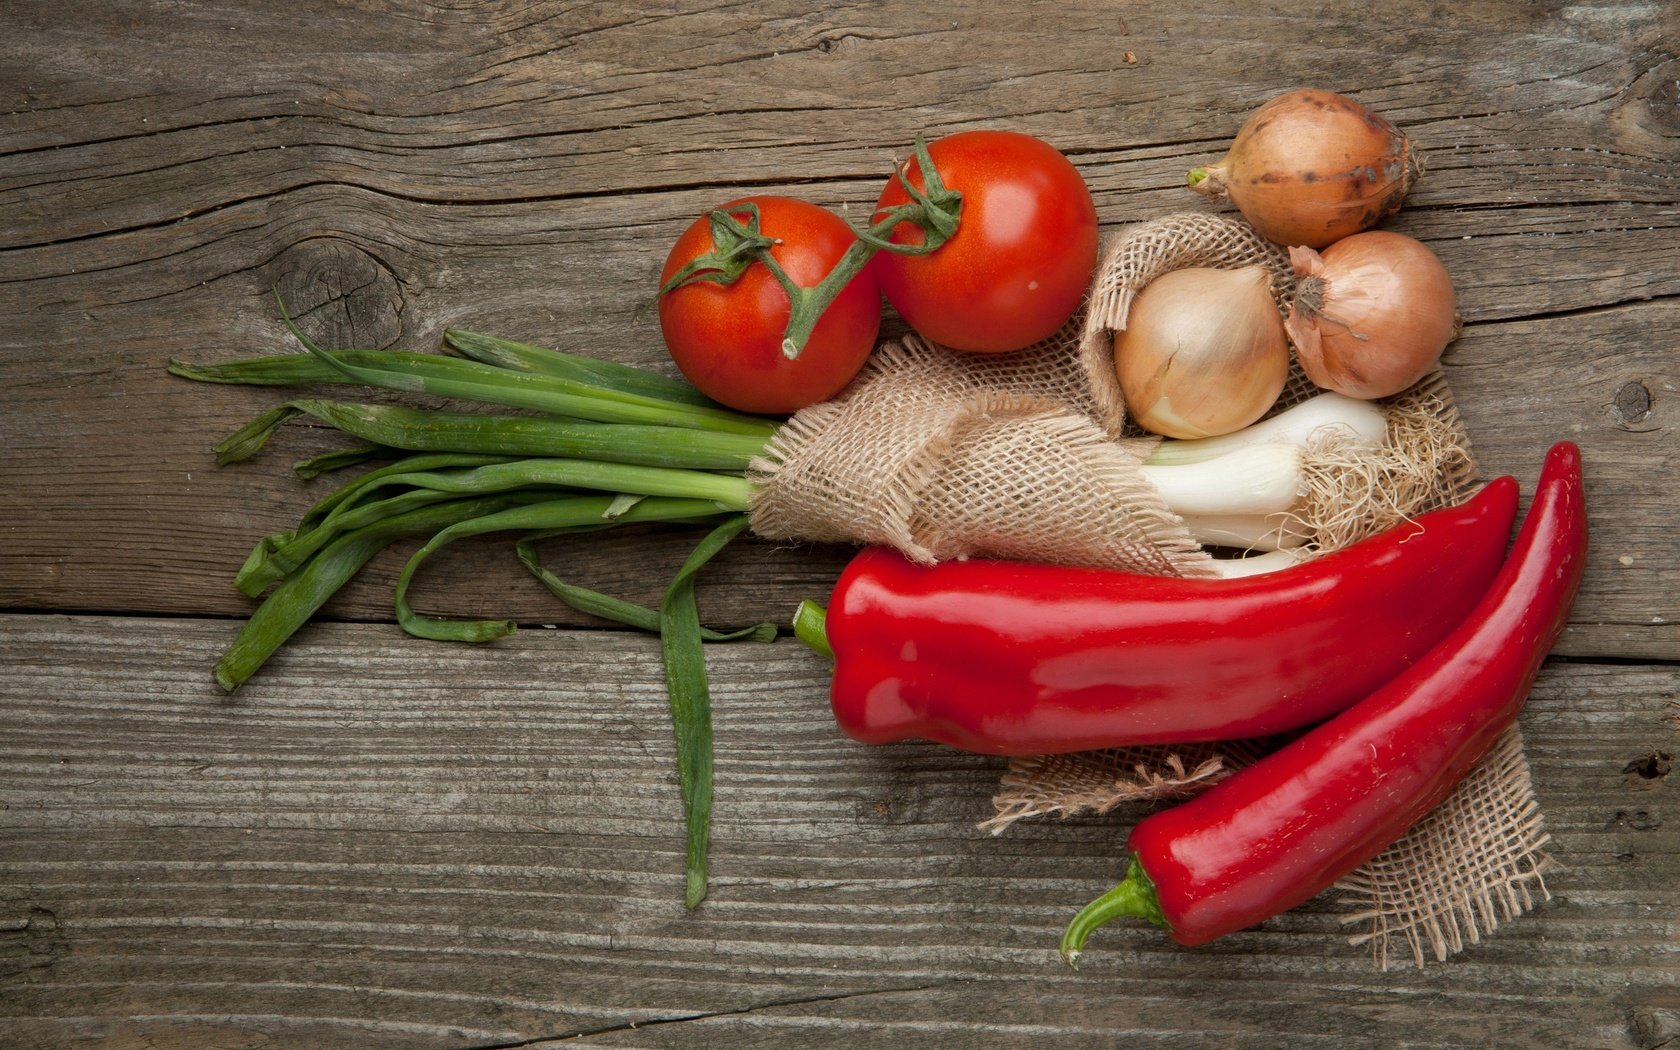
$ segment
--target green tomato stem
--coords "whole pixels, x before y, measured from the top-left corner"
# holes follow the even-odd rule
[[[894,170],[912,202],[888,209],[880,220],[864,231],[818,284],[808,287],[797,284],[774,257],[771,250],[777,241],[759,231],[759,210],[751,203],[729,211],[720,209],[709,214],[714,250],[689,262],[661,287],[660,295],[697,280],[730,285],[755,261],[762,264],[788,295],[790,312],[781,347],[785,358],[797,359],[829,306],[864,269],[879,250],[911,255],[932,253],[955,235],[960,223],[962,194],[944,186],[922,136],[918,135],[914,157],[924,185],[919,188],[909,181],[907,163]],[[922,244],[898,244],[889,239],[902,223],[911,223],[923,230]],[[745,223],[735,217],[735,212],[747,216]]]
[[[918,136],[916,144],[916,164],[923,177],[925,189],[916,187],[908,178],[908,164],[895,168],[895,175],[912,199],[912,203],[894,207],[862,234],[818,285],[807,288],[796,285],[766,251],[762,261],[787,292],[792,306],[781,349],[789,360],[797,359],[827,308],[866,267],[879,250],[902,254],[927,254],[939,248],[955,234],[960,223],[962,195],[945,187],[926,147],[925,138]],[[903,223],[912,223],[924,231],[921,245],[892,243],[890,236]]]

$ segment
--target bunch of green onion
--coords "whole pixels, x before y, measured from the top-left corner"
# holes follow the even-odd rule
[[[307,414],[363,441],[361,446],[296,463],[303,478],[376,460],[389,461],[343,485],[307,510],[296,529],[263,537],[236,575],[235,584],[247,596],[264,598],[215,667],[215,678],[229,692],[238,688],[377,552],[403,538],[425,538],[398,576],[395,615],[405,631],[424,638],[482,643],[513,632],[513,621],[448,619],[418,614],[407,603],[408,587],[424,559],[457,539],[492,532],[515,532],[520,560],[562,601],[579,610],[660,634],[676,740],[687,833],[687,903],[692,909],[705,895],[712,759],[710,705],[701,642],[775,638],[771,623],[721,633],[699,625],[694,576],[709,560],[748,527],[746,466],[775,432],[776,422],[723,409],[683,382],[635,368],[458,330],[446,332],[445,346],[462,356],[396,351],[325,351],[285,319],[306,352],[205,365],[170,362],[171,373],[204,382],[282,386],[346,383],[521,409],[526,414],[506,415],[312,399],[288,401],[264,413],[213,448],[221,465],[249,458],[289,418]],[[534,544],[557,535],[649,521],[712,526],[671,582],[656,610],[563,582],[541,565]]]
[[[686,383],[645,370],[461,330],[446,331],[444,346],[459,356],[386,350],[323,350],[299,330],[281,313],[304,352],[205,365],[170,362],[173,374],[204,382],[259,385],[352,384],[522,410],[511,415],[310,399],[288,401],[264,413],[214,447],[219,464],[252,457],[285,420],[307,414],[361,440],[364,444],[294,464],[304,479],[371,461],[389,461],[343,485],[308,510],[295,529],[262,538],[235,577],[236,586],[249,597],[265,597],[215,667],[216,680],[230,692],[238,688],[343,585],[384,547],[402,539],[424,539],[398,575],[395,614],[404,631],[423,638],[484,643],[515,631],[513,621],[440,618],[416,613],[406,598],[415,573],[427,558],[458,538],[514,531],[519,560],[561,600],[577,610],[660,634],[675,735],[687,832],[687,904],[694,908],[705,895],[712,766],[710,705],[702,642],[774,639],[776,626],[763,623],[724,633],[700,626],[694,577],[710,559],[749,527],[749,463],[763,452],[780,423],[720,407]],[[1300,491],[1303,449],[1310,435],[1334,427],[1376,442],[1385,423],[1381,409],[1335,395],[1323,395],[1226,439],[1161,442],[1144,468],[1145,475],[1201,541],[1266,549],[1283,545],[1279,525]],[[654,610],[564,582],[541,565],[534,544],[560,535],[648,521],[711,525]],[[1287,555],[1217,562],[1225,575],[1245,575],[1294,563]]]

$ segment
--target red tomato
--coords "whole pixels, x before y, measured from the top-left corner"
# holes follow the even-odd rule
[[[659,298],[659,316],[666,345],[676,365],[691,383],[714,400],[743,412],[785,415],[834,396],[858,373],[874,346],[882,314],[880,289],[871,264],[847,284],[825,311],[799,355],[790,361],[780,349],[791,311],[787,292],[761,262],[754,262],[730,285],[698,280],[668,291]],[[753,196],[730,202],[721,208],[745,223],[749,214],[736,210],[749,202],[758,205],[761,233],[779,241],[769,251],[790,278],[803,288],[818,285],[857,238],[850,226],[836,215],[808,202],[777,196]],[[714,250],[708,216],[689,226],[670,251],[660,279],[661,288],[691,260]]]
[[[961,132],[928,144],[928,151],[945,186],[962,194],[960,220],[956,235],[930,254],[914,256],[883,252],[874,259],[881,286],[888,300],[911,327],[930,340],[953,349],[978,352],[1003,352],[1021,349],[1053,334],[1079,306],[1095,270],[1099,226],[1092,197],[1079,173],[1059,151],[1035,137],[1007,131]],[[876,221],[884,210],[910,199],[895,175],[878,199]],[[903,222],[892,233],[894,243],[922,244],[923,230]],[[912,157],[906,176],[922,189],[920,168]]]

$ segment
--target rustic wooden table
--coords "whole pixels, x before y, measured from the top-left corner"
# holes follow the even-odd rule
[[[1680,15],[1666,2],[1246,5],[1243,12],[1130,3],[641,4],[12,0],[0,10],[0,467],[8,500],[0,573],[0,1046],[241,1047],[781,1046],[1172,1045],[1645,1047],[1680,1045],[1680,817],[1672,775],[1680,683],[1680,426]],[[1568,437],[1585,449],[1594,536],[1585,590],[1521,721],[1557,860],[1549,901],[1446,963],[1381,972],[1342,939],[1334,895],[1202,950],[1177,949],[1149,928],[1111,929],[1076,973],[1052,949],[1073,909],[1116,877],[1124,831],[1142,810],[981,832],[1001,763],[926,745],[868,749],[840,739],[826,712],[824,666],[792,641],[714,650],[717,774],[711,898],[692,915],[681,907],[682,826],[656,642],[561,610],[494,539],[464,545],[429,570],[415,599],[422,608],[516,617],[531,628],[483,649],[411,641],[392,624],[390,551],[234,699],[216,690],[208,669],[251,606],[228,583],[254,538],[292,523],[312,497],[287,464],[340,443],[326,428],[293,426],[259,459],[218,470],[207,445],[278,399],[268,390],[193,385],[164,374],[171,355],[205,361],[290,348],[268,298],[275,287],[328,345],[434,347],[446,326],[462,326],[668,369],[655,323],[635,317],[671,241],[688,221],[743,189],[796,194],[859,217],[914,134],[1001,125],[1041,135],[1067,152],[1091,184],[1106,233],[1171,211],[1212,209],[1181,187],[1185,167],[1215,157],[1258,101],[1302,83],[1353,94],[1400,123],[1427,153],[1427,174],[1393,226],[1434,246],[1457,280],[1467,327],[1444,361],[1487,474],[1513,472],[1528,490],[1547,444]],[[825,595],[847,552],[746,542],[708,570],[702,608],[713,621],[784,620],[798,598]],[[579,582],[653,602],[693,535],[648,527],[553,548]]]

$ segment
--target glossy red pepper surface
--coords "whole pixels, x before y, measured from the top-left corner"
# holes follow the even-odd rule
[[[921,737],[979,753],[1019,755],[1268,735],[1316,722],[1353,704],[1430,649],[1473,608],[1500,565],[1516,509],[1516,484],[1502,477],[1461,506],[1427,514],[1353,547],[1274,573],[1229,580],[1186,580],[1100,570],[989,560],[948,561],[928,568],[884,547],[864,550],[845,569],[833,594],[825,628],[836,662],[831,694],[833,713],[846,734],[869,744]]]
[[[1458,627],[1418,663],[1353,707],[1180,806],[1151,815],[1134,827],[1128,846],[1152,889],[1156,910],[1146,916],[1163,922],[1179,943],[1198,944],[1257,923],[1311,898],[1385,849],[1450,793],[1515,719],[1549,650],[1563,630],[1584,569],[1588,533],[1578,449],[1565,442],[1549,452],[1532,505],[1507,560],[1487,595]],[[1063,947],[1070,956],[1097,922],[1074,920],[1083,930]]]

